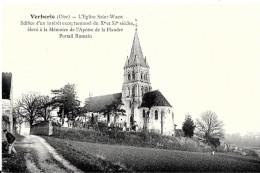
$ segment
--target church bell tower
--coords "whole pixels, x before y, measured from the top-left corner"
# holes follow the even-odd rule
[[[124,104],[124,110],[126,110],[127,120],[127,125],[132,125],[136,120],[138,123],[139,116],[139,112],[138,108],[141,104],[143,95],[147,92],[152,90],[150,79],[149,66],[146,57],[143,56],[143,54],[139,40],[137,31],[136,27],[130,55],[127,59],[124,66],[124,80],[122,88],[122,101]]]

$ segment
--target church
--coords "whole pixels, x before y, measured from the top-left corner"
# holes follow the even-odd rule
[[[127,59],[124,65],[124,76],[122,88],[122,92],[113,94],[93,97],[89,97],[84,109],[99,121],[103,121],[108,123],[108,125],[112,125],[123,127],[127,130],[131,130],[133,126],[138,127],[133,130],[140,131],[146,131],[159,133],[165,135],[174,135],[174,115],[172,106],[166,99],[159,90],[152,90],[150,79],[149,66],[146,57],[144,57],[141,47],[136,27],[130,55]]]

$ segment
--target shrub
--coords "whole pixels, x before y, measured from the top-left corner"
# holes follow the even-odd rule
[[[3,153],[7,153],[8,151],[8,147],[9,145],[7,141],[2,141],[2,151]]]
[[[110,131],[120,132],[124,129],[123,128],[114,126],[110,127],[109,128]]]
[[[185,137],[192,137],[194,134],[194,130],[196,126],[195,126],[193,121],[190,115],[186,115],[186,118],[184,122],[183,121],[182,130],[184,131]]]
[[[10,123],[9,118],[7,115],[3,115],[2,117],[2,121],[5,121],[6,123]]]
[[[104,122],[98,122],[98,129],[101,131],[107,131],[108,129],[108,124]]]
[[[256,153],[257,152],[252,149],[243,149],[243,153],[244,151],[248,157],[249,156],[258,157],[258,154]]]
[[[55,127],[54,130],[53,136],[62,139],[91,142],[96,143],[116,144],[123,145],[127,145],[141,147],[151,147],[153,148],[158,147],[166,149],[178,150],[189,151],[202,151],[202,148],[196,140],[192,139],[182,138],[178,138],[167,136],[163,136],[159,134],[155,133],[143,132],[125,132],[113,130],[107,131],[102,131],[98,130],[98,131],[87,129],[83,129],[63,128]]]

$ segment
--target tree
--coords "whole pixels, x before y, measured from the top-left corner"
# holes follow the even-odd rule
[[[223,137],[224,135],[224,128],[223,130],[224,125],[222,121],[218,119],[218,118],[215,112],[209,111],[205,111],[207,112],[202,113],[201,118],[196,120],[196,126],[199,134],[203,136],[207,139],[209,137]]]
[[[67,84],[62,88],[54,90],[52,90],[52,92],[55,96],[52,98],[54,105],[60,107],[60,111],[58,113],[62,118],[62,125],[64,122],[64,115],[67,115],[69,119],[71,119],[76,115],[77,111],[76,111],[80,104],[80,102],[81,101],[77,100],[77,93],[75,90],[76,87],[75,84]],[[70,112],[72,116],[72,117],[69,116]]]
[[[21,113],[20,111],[21,111],[19,107],[16,105],[15,105],[13,109],[13,124],[14,122],[15,131],[19,134],[21,134],[21,125],[24,121],[25,122],[24,114]],[[17,130],[17,126],[19,130],[18,132]]]
[[[41,97],[38,93],[32,92],[30,92],[26,94],[22,94],[22,96],[17,102],[16,106],[15,111],[19,116],[20,117],[24,118],[25,120],[29,122],[30,126],[34,125],[33,124],[40,116],[38,113],[38,112],[40,105],[40,97]]]
[[[40,96],[39,101],[39,106],[37,112],[40,116],[44,118],[45,122],[46,121],[49,119],[51,110],[52,110],[52,105],[54,104],[52,100],[49,96]]]
[[[184,132],[185,137],[192,137],[194,135],[194,131],[196,126],[195,126],[193,121],[190,115],[188,115],[190,114],[186,115],[185,121],[183,123],[182,128]]]

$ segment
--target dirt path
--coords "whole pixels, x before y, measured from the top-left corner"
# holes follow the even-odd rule
[[[72,165],[55,151],[44,139],[38,136],[30,135],[26,136],[25,136],[24,140],[16,144],[17,145],[21,146],[26,148],[27,152],[25,156],[26,161],[26,165],[29,172],[34,173],[47,172],[45,173],[54,172],[64,173],[67,172],[82,172],[74,166]]]

